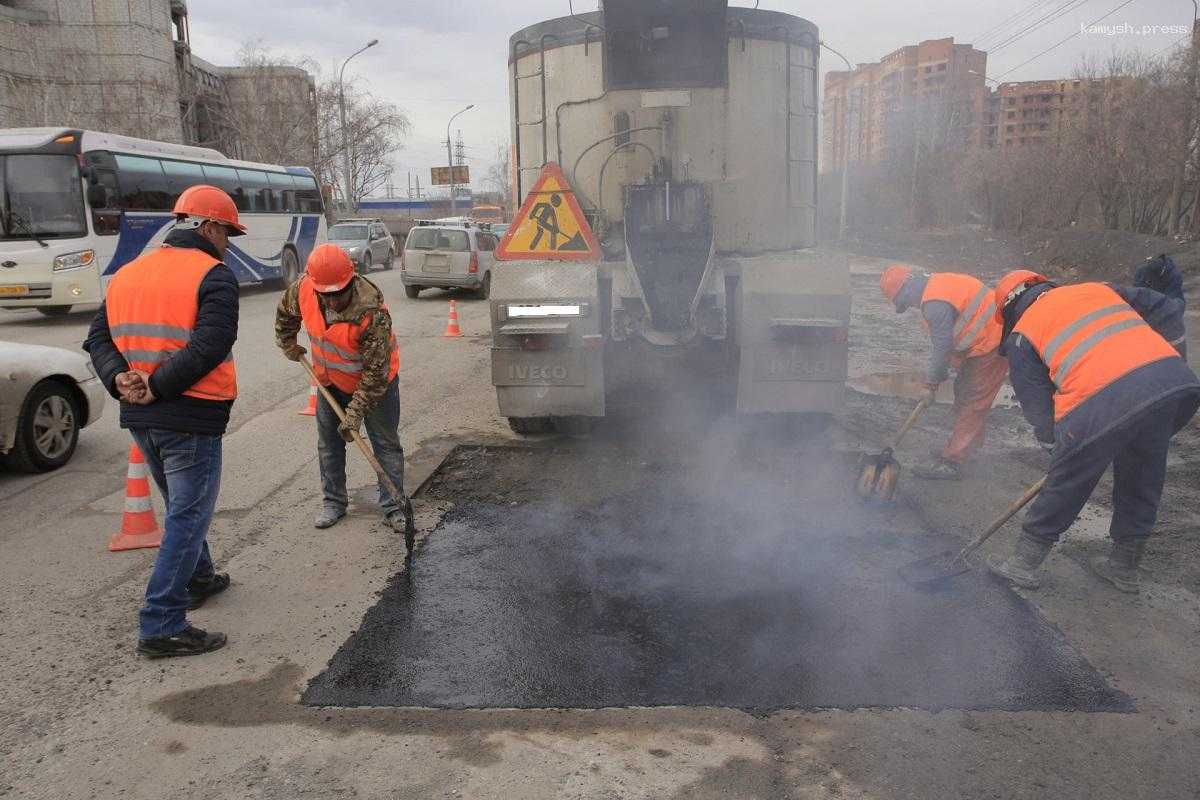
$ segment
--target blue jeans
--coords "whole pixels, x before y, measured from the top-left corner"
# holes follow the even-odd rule
[[[166,502],[163,535],[145,595],[145,604],[139,613],[139,638],[172,636],[187,628],[186,612],[190,601],[188,585],[192,580],[206,580],[213,576],[215,569],[205,540],[219,492],[222,458],[222,436],[190,434],[160,429],[131,429],[131,434],[142,452],[149,470]]]
[[[343,512],[347,509],[348,501],[346,486],[346,444],[338,431],[340,420],[323,395],[319,394],[317,410],[318,447],[321,479],[325,506]],[[365,416],[364,423],[374,454],[399,491],[404,492],[404,455],[398,432],[400,409],[398,379],[393,379],[380,403]],[[381,480],[379,484],[379,503],[384,516],[403,508],[404,498],[393,498]],[[331,385],[326,387],[344,409],[352,396]]]

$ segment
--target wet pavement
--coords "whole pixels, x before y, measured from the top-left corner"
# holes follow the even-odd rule
[[[590,708],[620,706],[720,706],[752,709],[898,707],[1023,710],[1130,711],[1131,699],[1111,687],[1030,604],[981,572],[960,577],[948,591],[920,593],[899,580],[895,566],[952,545],[959,540],[923,533],[904,510],[863,507],[849,496],[854,466],[832,451],[788,460],[739,460],[717,440],[665,458],[596,440],[533,448],[470,448],[457,450],[428,487],[426,496],[456,503],[420,550],[413,567],[392,580],[366,619],[302,696],[307,705],[475,708]]]

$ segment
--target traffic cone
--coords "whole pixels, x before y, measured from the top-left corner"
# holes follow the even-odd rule
[[[462,335],[459,325],[455,300],[451,298],[450,302],[448,323],[445,332],[443,336],[448,338],[461,337]]]
[[[306,407],[297,413],[300,415],[307,416],[316,416],[317,410],[317,389],[316,384],[310,377],[310,392],[308,398]]]
[[[144,458],[137,445],[132,444],[129,452],[125,505],[121,531],[110,538],[108,546],[109,550],[114,552],[133,549],[159,547],[161,540],[161,531],[155,518],[151,500],[147,469]]]

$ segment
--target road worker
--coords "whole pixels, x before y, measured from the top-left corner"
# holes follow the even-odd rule
[[[120,425],[130,430],[165,501],[164,530],[140,613],[138,652],[151,658],[202,654],[225,646],[225,634],[204,631],[187,623],[186,614],[229,586],[229,575],[216,573],[206,538],[221,483],[222,439],[238,389],[232,351],[237,335],[239,316],[238,281],[223,261],[231,237],[245,234],[233,199],[219,188],[199,184],[182,192],[173,208],[177,221],[162,245],[123,266],[112,280],[84,344],[98,374],[112,395],[120,399]]]
[[[356,275],[349,255],[337,245],[323,244],[314,249],[307,262],[305,275],[286,290],[276,313],[276,343],[288,359],[298,361],[307,352],[296,340],[302,326],[312,347],[312,363],[318,379],[344,408],[346,420],[343,424],[322,394],[318,396],[317,415],[319,464],[323,490],[323,505],[313,524],[319,529],[330,528],[346,515],[347,505],[345,445],[364,422],[376,457],[399,491],[403,492],[404,455],[398,432],[400,409],[398,381],[399,351],[382,291],[366,278]],[[386,522],[398,532],[403,532],[412,515],[407,497],[393,497],[381,480],[378,499]]]
[[[1007,362],[998,352],[1001,329],[994,317],[994,293],[975,277],[954,273],[922,273],[904,265],[894,264],[884,271],[879,284],[883,293],[900,314],[912,308],[920,308],[923,325],[931,337],[932,348],[925,380],[928,401],[932,403],[939,387],[948,377],[953,366],[957,371],[954,387],[954,426],[948,442],[930,462],[913,467],[914,474],[925,479],[956,479],[960,477],[962,465],[984,443],[986,419],[1007,373]]]
[[[1052,453],[1046,485],[1029,509],[1013,554],[1005,560],[995,556],[987,559],[991,571],[1026,589],[1040,586],[1038,569],[1055,542],[1072,524],[1111,463],[1114,483],[1110,554],[1091,561],[1093,572],[1123,592],[1139,591],[1138,569],[1147,539],[1155,523],[1163,487],[1169,439],[1194,416],[1200,401],[1200,382],[1178,353],[1184,337],[1183,302],[1146,288],[1124,288],[1096,282],[1061,286],[1034,272],[1020,269],[1005,276],[996,288],[996,318],[1004,323],[1004,350],[1010,362],[1012,383],[1024,414],[1039,441]]]

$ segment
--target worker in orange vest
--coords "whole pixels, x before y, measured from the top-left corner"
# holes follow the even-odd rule
[[[957,371],[954,387],[954,426],[949,440],[931,462],[913,467],[914,474],[925,479],[956,479],[960,477],[962,464],[984,444],[986,420],[996,396],[1007,375],[1007,362],[998,352],[1001,328],[994,318],[993,293],[976,277],[955,273],[920,273],[907,266],[895,264],[885,270],[880,281],[881,291],[901,314],[912,308],[920,308],[923,325],[931,337],[932,349],[925,381],[929,403],[933,402],[940,384],[946,381],[953,366]]]
[[[1004,349],[1011,366],[1012,383],[1024,415],[1052,456],[1046,483],[1025,517],[1022,533],[1010,558],[989,557],[989,570],[1023,588],[1035,589],[1041,584],[1038,570],[1054,543],[1073,523],[1111,463],[1114,483],[1110,554],[1091,560],[1093,572],[1123,592],[1137,592],[1145,543],[1155,523],[1164,482],[1169,440],[1191,419],[1200,404],[1200,382],[1180,354],[1184,340],[1183,301],[1147,288],[1124,288],[1098,282],[1061,286],[1030,270],[1019,270],[1006,275],[996,287],[996,318],[1004,324]]]
[[[348,503],[345,468],[345,445],[364,422],[375,456],[398,489],[403,492],[404,455],[398,432],[400,405],[398,383],[399,353],[389,313],[381,291],[369,279],[355,274],[353,262],[345,251],[332,243],[316,247],[307,261],[305,275],[285,292],[276,314],[276,342],[287,358],[297,361],[307,352],[296,340],[302,326],[312,347],[312,363],[318,378],[345,410],[346,422],[342,424],[322,394],[318,399],[317,416],[319,458],[324,500],[314,524],[319,530],[333,526],[345,515]],[[379,501],[386,522],[398,532],[404,532],[411,519],[411,505],[406,497],[392,497],[384,483],[379,481]]]
[[[239,314],[238,281],[223,261],[231,237],[245,234],[233,199],[219,188],[199,184],[182,192],[173,209],[177,221],[163,244],[123,266],[112,280],[84,344],[98,374],[112,395],[120,399],[120,425],[130,430],[166,503],[164,530],[139,617],[138,652],[152,658],[201,654],[225,646],[226,635],[190,626],[185,615],[230,585],[229,575],[216,573],[206,540],[218,495],[221,475],[222,439],[238,389],[232,349],[237,337]]]

